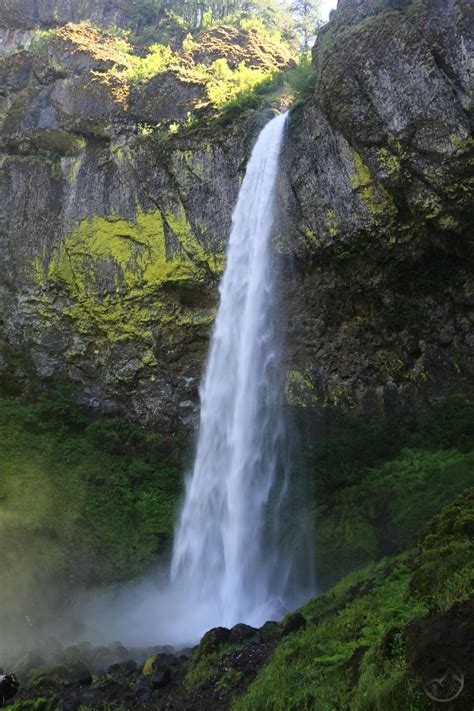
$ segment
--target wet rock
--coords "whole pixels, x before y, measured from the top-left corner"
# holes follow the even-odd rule
[[[71,666],[70,666],[65,677],[65,685],[70,686],[81,686],[90,685],[92,682],[92,676],[88,668],[83,664],[79,662]]]
[[[112,701],[121,697],[126,687],[115,678],[107,677],[106,678],[100,679],[93,685],[91,690],[96,693],[99,697],[108,701]]]
[[[289,635],[299,631],[305,628],[307,623],[305,617],[300,613],[293,613],[285,618],[281,626],[281,634],[283,638]]]
[[[109,667],[114,664],[128,661],[130,657],[130,651],[125,648],[124,646],[119,643],[115,643],[107,647],[96,648],[93,655],[92,668],[96,671],[104,672]]]
[[[47,39],[40,50],[9,55],[0,64],[2,136],[0,280],[2,284],[1,336],[11,348],[2,358],[2,380],[18,388],[51,382],[58,376],[74,383],[78,401],[99,413],[123,413],[145,425],[152,423],[164,433],[191,430],[198,422],[193,407],[217,299],[216,285],[239,184],[258,126],[252,116],[185,137],[175,136],[157,151],[156,136],[135,135],[136,126],[176,111],[184,118],[191,103],[201,97],[202,85],[183,81],[172,71],[131,88],[126,79],[107,74],[110,66],[125,67],[128,60],[97,30],[68,27]],[[283,258],[282,294],[288,318],[280,319],[288,340],[288,396],[294,406],[310,409],[325,403],[370,410],[431,401],[450,390],[472,391],[474,372],[471,337],[464,323],[473,306],[469,211],[473,200],[469,187],[470,117],[467,42],[472,30],[469,4],[422,0],[411,4],[407,22],[404,6],[389,12],[387,2],[342,2],[334,20],[319,32],[313,56],[318,79],[315,94],[291,115],[279,184],[282,207],[281,238],[275,246]],[[0,6],[0,31],[5,51],[31,40],[34,27],[52,28],[88,18],[98,23],[136,26],[138,4],[122,0],[72,3],[13,0]],[[267,39],[264,46],[255,32],[213,27],[184,58],[190,65],[223,57],[230,63],[281,69],[292,61]],[[412,363],[400,351],[400,341],[410,344],[416,336],[446,353]],[[161,273],[152,252],[156,244],[164,256]],[[50,329],[62,334],[60,339],[41,338]],[[18,353],[35,368],[19,367]],[[68,279],[67,259],[79,279]]]
[[[210,630],[203,636],[195,653],[197,659],[204,657],[217,651],[225,644],[229,642],[230,638],[230,630],[227,628],[221,627],[217,627]]]
[[[7,701],[14,698],[18,692],[19,686],[19,682],[14,674],[4,674],[0,668],[0,705],[2,705],[2,701]]]
[[[127,660],[127,661],[119,663],[115,663],[109,666],[107,673],[111,675],[125,676],[129,676],[137,672],[138,668],[137,662],[132,659]]]
[[[258,629],[242,623],[239,623],[230,629],[229,642],[232,644],[239,644],[253,642],[257,642],[259,637],[259,633]]]
[[[147,683],[154,689],[163,687],[170,683],[174,667],[175,669],[178,661],[174,655],[162,654],[158,654],[149,658],[146,662],[143,668],[143,675]]]
[[[280,625],[275,621],[267,621],[258,631],[259,633],[259,637],[262,642],[269,642],[278,639],[281,633],[280,630]]]
[[[141,703],[147,703],[150,699],[153,693],[153,687],[151,683],[146,679],[142,678],[139,682],[135,692],[135,696],[137,700]]]
[[[170,683],[171,677],[171,668],[163,665],[156,665],[155,669],[149,679],[154,689],[160,688]]]
[[[46,667],[35,671],[30,674],[29,683],[29,688],[42,688],[55,687],[72,688],[91,685],[93,680],[91,673],[83,663],[79,662],[67,665],[65,664],[50,668]]]

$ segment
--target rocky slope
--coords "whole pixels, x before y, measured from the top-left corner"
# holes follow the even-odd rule
[[[20,33],[90,18],[99,23],[132,24],[133,4],[112,4],[21,3],[15,0],[0,9],[0,24],[9,37],[0,67],[2,135],[0,233],[0,284],[2,303],[1,379],[6,393],[65,379],[77,387],[78,401],[102,413],[121,413],[169,431],[192,426],[196,421],[197,387],[215,309],[216,291],[231,214],[248,154],[259,124],[251,115],[227,125],[167,136],[165,141],[148,134],[148,124],[185,119],[204,99],[201,81],[172,72],[162,73],[137,85],[125,79],[129,57],[95,29],[71,24],[13,52]],[[471,388],[474,303],[469,209],[472,104],[468,84],[473,12],[468,2],[387,1],[341,2],[334,18],[320,34],[313,55],[317,78],[314,97],[291,113],[281,182],[282,216],[277,246],[283,258],[282,282],[290,326],[286,392],[291,405],[348,404],[367,409],[430,399],[455,388]],[[250,37],[230,40],[247,63],[280,68],[289,60]],[[205,39],[201,48],[187,53],[191,62],[226,56],[226,32]]]
[[[370,566],[342,580],[334,589],[312,601],[280,623],[268,621],[260,630],[242,624],[208,631],[196,648],[178,651],[171,648],[128,649],[119,643],[97,649],[85,643],[63,649],[59,642],[49,639],[49,648],[29,653],[13,663],[21,684],[19,698],[7,706],[13,711],[75,711],[82,709],[205,710],[282,711],[289,708],[328,711],[395,711],[399,708],[426,711],[434,707],[427,694],[437,699],[455,698],[449,707],[454,711],[470,708],[474,700],[473,667],[473,600],[472,593],[474,530],[474,489],[469,490],[431,520],[419,539],[417,548]],[[447,684],[437,684],[437,676],[446,675]]]

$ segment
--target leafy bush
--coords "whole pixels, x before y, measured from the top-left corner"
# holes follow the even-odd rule
[[[261,69],[249,67],[243,62],[239,63],[236,69],[231,69],[228,65],[227,60],[220,58],[212,63],[206,73],[207,77],[207,91],[210,102],[215,108],[220,109],[240,95],[247,94],[256,88],[260,84],[267,79],[268,73]]]
[[[144,81],[160,73],[177,68],[178,64],[177,58],[169,46],[158,44],[154,44],[149,47],[149,52],[143,58],[135,55],[130,55],[131,66],[127,71],[128,77],[132,80]]]
[[[29,51],[36,53],[41,51],[44,45],[48,39],[56,34],[59,30],[59,28],[53,28],[48,30],[36,30],[29,46]]]

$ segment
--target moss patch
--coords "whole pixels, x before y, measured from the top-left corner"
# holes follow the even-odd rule
[[[419,534],[426,522],[465,489],[474,485],[474,405],[469,401],[453,396],[418,414],[416,419],[408,415],[360,417],[336,411],[329,413],[326,422],[327,436],[308,448],[300,465],[315,491],[315,506],[311,514],[315,520],[315,540],[317,567],[320,587],[326,589],[347,573],[385,555],[399,552],[414,545]]]
[[[207,253],[195,238],[181,204],[175,211],[170,209],[163,213],[157,210],[146,214],[139,210],[135,222],[113,217],[106,218],[97,216],[85,220],[63,240],[47,264],[39,259],[34,266],[37,287],[57,287],[69,297],[63,312],[75,321],[77,329],[84,333],[100,331],[112,342],[137,337],[150,340],[152,323],[168,321],[171,317],[160,298],[152,301],[146,297],[155,296],[164,288],[202,285],[223,268],[223,254],[214,255]],[[45,296],[44,317],[54,318],[54,308]],[[165,237],[165,230],[173,237],[169,241]]]

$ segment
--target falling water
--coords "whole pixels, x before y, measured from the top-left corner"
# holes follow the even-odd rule
[[[288,439],[278,402],[279,345],[273,324],[280,319],[269,240],[273,221],[280,148],[285,126],[285,114],[271,120],[263,129],[254,148],[238,198],[227,253],[227,264],[220,287],[220,303],[201,389],[201,421],[194,468],[188,480],[184,504],[176,532],[170,576],[93,597],[82,605],[82,615],[94,625],[95,640],[121,639],[124,643],[136,645],[166,643],[179,647],[196,643],[209,628],[242,622],[257,626],[279,617],[312,593],[310,540],[301,509],[296,515],[292,497],[294,477],[289,476]],[[291,540],[284,539],[291,528]]]
[[[186,594],[201,631],[217,625],[229,626],[239,622],[258,624],[278,614],[283,608],[291,567],[272,538],[268,523],[285,491],[283,440],[281,422],[275,412],[275,376],[278,354],[273,328],[275,316],[274,271],[271,267],[269,239],[273,221],[276,179],[286,116],[281,114],[268,123],[261,132],[250,159],[234,213],[227,255],[227,264],[220,287],[220,301],[206,369],[201,388],[201,419],[197,450],[192,476],[188,479],[184,505],[176,533],[171,572],[172,586]]]

